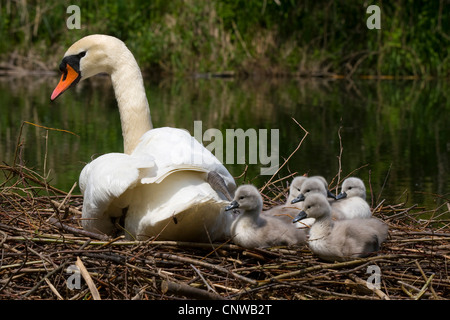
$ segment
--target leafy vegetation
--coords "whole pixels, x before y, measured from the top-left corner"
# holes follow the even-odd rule
[[[179,75],[206,73],[220,73],[282,75],[289,74],[310,76],[353,75],[391,76],[448,77],[450,68],[449,52],[450,26],[449,0],[423,1],[411,0],[375,2],[381,9],[381,30],[366,28],[368,2],[357,1],[269,0],[254,1],[238,0],[217,0],[213,1],[195,0],[77,1],[81,11],[81,30],[66,28],[66,20],[71,14],[66,11],[71,2],[62,0],[49,2],[0,0],[0,54],[3,68],[15,66],[30,69],[56,69],[61,56],[70,44],[83,36],[94,33],[105,33],[121,38],[135,54],[141,66],[146,72]]]

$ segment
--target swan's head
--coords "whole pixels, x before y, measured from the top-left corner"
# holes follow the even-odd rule
[[[62,74],[61,78],[57,86],[52,93],[51,100],[54,100],[68,89],[74,86],[80,81],[100,73],[106,73],[111,74],[120,62],[120,57],[130,52],[121,40],[111,36],[103,35],[91,35],[83,38],[74,43],[66,52],[59,67]]]
[[[335,195],[332,194],[328,188],[328,184],[325,178],[321,176],[314,176],[309,178],[303,182],[296,198],[295,198],[290,202],[293,204],[304,200],[307,195],[311,193],[320,193],[326,196],[331,198],[336,199]]]
[[[331,198],[336,199],[336,196],[332,193],[331,192],[328,187],[328,183],[326,179],[322,176],[314,176],[310,178],[316,178],[320,180],[323,184],[327,193],[327,197]]]
[[[355,177],[352,177],[345,179],[342,185],[341,192],[337,197],[337,200],[348,197],[359,197],[365,200],[366,198],[366,189],[364,183],[361,179]]]
[[[242,185],[236,190],[234,199],[229,206],[224,209],[227,211],[238,208],[244,211],[251,211],[259,213],[261,210],[263,205],[263,201],[261,196],[257,188],[252,185]]]
[[[319,218],[328,217],[331,213],[331,208],[326,196],[320,193],[314,193],[305,198],[304,203],[303,209],[293,220],[293,224],[303,219],[308,218],[321,219]]]
[[[302,185],[299,195],[293,201],[292,199],[292,203],[296,203],[302,201],[304,201],[307,196],[314,193],[319,193],[325,195],[323,196],[327,196],[327,189],[325,186],[324,182],[320,179],[316,177],[311,177],[306,180]]]
[[[293,200],[294,199],[298,197],[301,191],[301,188],[303,184],[308,178],[305,176],[298,176],[293,179],[289,190],[289,198]]]

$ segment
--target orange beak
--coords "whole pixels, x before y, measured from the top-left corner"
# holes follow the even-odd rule
[[[60,80],[58,84],[54,90],[51,96],[51,100],[53,101],[54,100],[70,87],[72,84],[76,84],[78,82],[75,80],[79,79],[80,75],[80,74],[75,71],[68,63],[67,66],[67,72],[62,75]]]

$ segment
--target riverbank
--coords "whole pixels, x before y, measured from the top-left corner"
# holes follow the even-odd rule
[[[314,2],[258,1],[208,1],[186,0],[169,2],[152,1],[114,2],[101,4],[84,1],[79,1],[80,15],[80,29],[69,29],[66,24],[70,14],[66,13],[67,5],[63,0],[50,3],[16,1],[7,1],[5,6],[0,7],[2,22],[0,26],[0,70],[36,70],[51,71],[56,70],[64,53],[73,42],[88,34],[101,33],[112,35],[122,39],[135,55],[144,72],[159,76],[224,75],[243,76],[254,75],[263,76],[340,77],[366,76],[373,77],[448,77],[450,68],[449,49],[450,32],[448,22],[450,18],[448,10],[444,10],[445,1],[420,2],[409,0],[402,2],[388,2],[380,4],[381,29],[370,29],[365,25],[369,17],[364,6],[357,2],[339,1]]]

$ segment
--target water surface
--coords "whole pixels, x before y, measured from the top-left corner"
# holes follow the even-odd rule
[[[450,107],[448,81],[390,81],[360,80],[353,82],[345,80],[251,79],[189,79],[156,81],[147,79],[145,83],[154,127],[169,126],[187,129],[194,135],[194,121],[202,121],[202,131],[215,127],[225,134],[226,129],[275,129],[279,129],[279,147],[280,165],[294,151],[305,134],[293,118],[309,132],[302,145],[273,180],[281,178],[293,173],[325,176],[330,181],[335,179],[341,166],[341,178],[351,174],[361,177],[368,187],[368,202],[375,206],[382,199],[391,204],[406,202],[434,209],[442,201],[439,196],[450,198],[450,128],[449,123]],[[109,78],[103,75],[83,82],[51,103],[49,97],[60,76],[56,75],[51,77],[21,78],[0,78],[0,161],[12,164],[15,158],[48,178],[55,187],[68,191],[78,179],[81,169],[92,157],[111,152],[122,152],[123,148],[118,110]],[[251,181],[260,188],[271,176],[259,176],[261,164],[251,164],[238,183]],[[245,170],[244,164],[225,164],[234,176],[240,176]],[[25,121],[52,128],[66,130],[73,133],[49,130],[22,123]],[[16,147],[19,140],[23,145],[20,153],[16,154]]]

